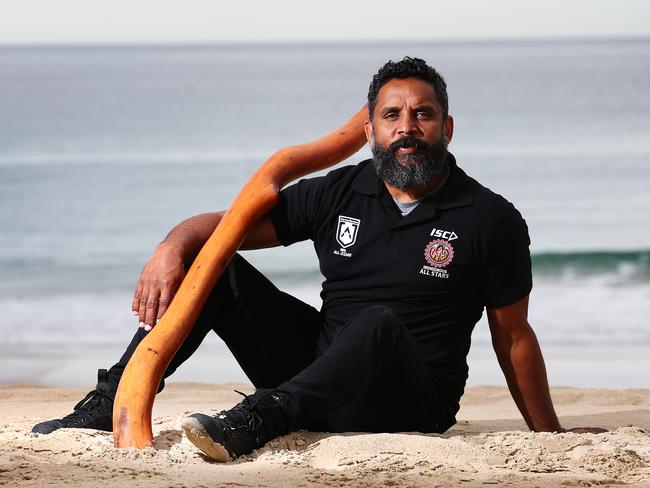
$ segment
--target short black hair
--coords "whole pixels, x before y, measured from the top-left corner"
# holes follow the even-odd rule
[[[443,120],[448,116],[448,103],[447,86],[445,80],[435,69],[431,67],[422,59],[406,56],[401,61],[395,62],[391,60],[384,64],[373,77],[368,93],[368,106],[370,119],[372,122],[378,94],[382,86],[394,79],[416,78],[431,84],[434,89],[439,102],[442,108]]]

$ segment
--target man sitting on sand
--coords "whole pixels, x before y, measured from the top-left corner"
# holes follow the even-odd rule
[[[373,78],[368,95],[369,119],[364,126],[373,159],[335,170],[323,177],[305,179],[281,192],[279,203],[250,233],[242,248],[253,249],[312,239],[324,278],[320,311],[281,291],[237,254],[220,278],[193,329],[165,371],[166,378],[191,356],[211,329],[223,339],[257,390],[236,406],[213,416],[196,413],[181,424],[190,441],[212,459],[226,461],[254,450],[275,437],[297,430],[388,432],[402,431],[443,432],[453,425],[468,373],[467,361],[471,332],[486,308],[495,351],[513,397],[529,427],[537,431],[562,431],[551,401],[542,354],[527,318],[528,296],[532,286],[528,231],[524,220],[512,204],[466,175],[446,149],[453,136],[453,119],[448,113],[447,85],[441,76],[421,59],[407,57],[398,62],[387,62]],[[46,434],[60,428],[79,427],[112,431],[112,406],[120,376],[137,345],[165,311],[184,276],[186,269],[221,219],[223,212],[195,216],[177,225],[154,252],[139,278],[133,304],[141,326],[120,361],[108,370],[100,370],[98,385],[65,418],[38,423],[32,432]]]

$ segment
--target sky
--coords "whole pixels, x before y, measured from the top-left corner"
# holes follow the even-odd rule
[[[650,0],[502,0],[480,1],[458,0],[373,0],[332,0],[317,2],[306,0],[183,0],[0,0],[0,45],[23,44],[73,44],[263,42],[378,41],[514,39],[621,38],[650,36]]]

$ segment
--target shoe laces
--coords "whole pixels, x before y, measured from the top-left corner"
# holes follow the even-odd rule
[[[72,410],[91,410],[98,406],[102,398],[107,399],[112,405],[113,398],[108,394],[100,389],[96,389],[91,391],[79,402],[75,406]]]
[[[62,419],[71,424],[79,424],[98,414],[97,408],[101,406],[102,399],[108,401],[112,408],[113,398],[107,393],[99,389],[95,389],[87,394],[84,399],[77,403],[73,409],[74,411]]]
[[[229,410],[219,412],[215,416],[228,425],[229,429],[234,430],[242,426],[246,426],[254,431],[263,425],[263,420],[255,410],[256,402],[251,401],[250,397],[239,390],[233,390],[237,393],[243,396],[244,400]]]

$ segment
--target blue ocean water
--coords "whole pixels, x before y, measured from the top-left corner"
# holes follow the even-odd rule
[[[277,148],[310,140],[334,129],[364,103],[370,76],[388,59],[411,55],[424,57],[446,77],[456,128],[450,149],[466,172],[515,203],[525,217],[531,231],[535,284],[531,300],[531,322],[544,345],[650,345],[650,121],[650,39],[622,41],[320,45],[0,48],[0,328],[5,344],[123,344],[133,332],[134,320],[129,310],[133,286],[152,249],[178,221],[194,214],[226,208],[249,175]],[[311,246],[303,244],[289,248],[250,252],[245,255],[281,286],[317,306],[321,279]],[[483,323],[473,337],[477,344],[490,342]],[[344,164],[352,164],[368,156],[367,147]]]

